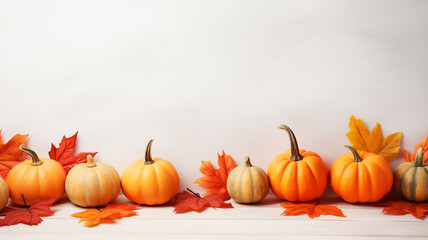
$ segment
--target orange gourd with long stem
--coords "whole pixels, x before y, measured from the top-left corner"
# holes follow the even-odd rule
[[[54,160],[46,158],[39,158],[35,152],[21,145],[20,149],[31,156],[32,160],[26,160],[14,166],[9,173],[7,179],[7,183],[9,187],[10,197],[13,202],[20,205],[24,205],[23,195],[25,198],[27,206],[30,206],[42,200],[52,198],[56,198],[58,199],[62,197],[64,193],[66,174],[62,165],[58,162]]]
[[[390,166],[386,160],[382,157],[373,153],[359,152],[350,146],[345,146],[353,153],[347,153],[338,158],[333,164],[330,169],[330,183],[331,187],[336,194],[347,202],[354,203],[359,202],[363,203],[370,202],[377,202],[389,192],[392,186],[393,180],[392,172]]]
[[[290,201],[310,201],[319,198],[325,190],[327,183],[328,171],[321,157],[312,151],[299,150],[295,135],[289,127],[285,125],[282,125],[278,128],[285,130],[289,134],[291,146],[291,149],[281,154],[277,155],[268,168],[268,175],[271,187],[272,190],[277,197]]]
[[[179,175],[173,165],[169,162],[160,158],[152,158],[151,153],[151,147],[153,140],[150,140],[147,146],[146,151],[145,158],[141,158],[131,164],[126,168],[121,177],[122,190],[125,196],[132,201],[140,204],[153,205],[164,204],[173,198],[177,193],[179,189],[180,183]]]

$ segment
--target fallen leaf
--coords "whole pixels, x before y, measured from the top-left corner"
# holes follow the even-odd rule
[[[131,204],[133,205],[122,203],[111,203],[113,204],[108,204],[105,208],[101,210],[96,208],[92,208],[84,211],[72,214],[71,216],[75,217],[80,218],[79,223],[85,221],[85,227],[93,227],[98,225],[101,223],[114,223],[114,220],[119,218],[128,217],[136,215],[135,209],[136,210],[138,205]]]
[[[67,174],[75,165],[82,163],[86,163],[87,159],[87,155],[91,155],[93,158],[98,152],[83,152],[78,154],[74,156],[75,147],[77,138],[78,131],[72,137],[66,138],[64,135],[57,149],[54,144],[51,145],[51,149],[49,153],[50,158],[57,161],[62,164]]]
[[[225,203],[226,200],[230,199],[229,195],[223,194],[211,194],[205,197],[202,197],[197,193],[192,192],[189,188],[188,191],[184,191],[176,195],[174,205],[174,213],[183,213],[192,211],[201,212],[209,207],[216,208],[233,208],[232,203]]]
[[[6,208],[4,212],[0,214],[0,216],[5,216],[5,218],[0,220],[0,226],[6,226],[15,225],[21,223],[29,225],[37,225],[43,221],[39,216],[51,216],[54,212],[50,208],[54,202],[58,200],[57,198],[49,198],[51,199],[42,200],[35,204],[30,207],[26,207],[25,209],[16,209]]]
[[[0,132],[0,176],[4,178],[6,180],[9,172],[12,167],[21,162],[19,159],[23,154],[23,153],[19,148],[19,147],[22,143],[25,147],[27,143],[25,140],[28,136],[28,134],[26,135],[17,134],[13,137],[5,144],[2,143],[1,136],[1,129]]]
[[[405,150],[404,149],[405,159],[406,162],[410,162],[415,160],[416,153],[419,148],[422,147],[424,152],[423,158],[423,162],[426,163],[428,163],[428,134],[427,134],[423,141],[416,145],[414,149],[414,153],[410,156],[408,152]]]
[[[382,213],[389,215],[402,215],[411,214],[415,217],[422,220],[425,219],[425,216],[428,215],[428,203],[414,203],[402,200],[396,200],[388,199],[390,200],[385,200],[375,205],[384,206],[386,207],[382,210]]]
[[[365,127],[364,123],[361,119],[357,119],[351,115],[349,125],[350,131],[346,135],[350,142],[353,148],[359,151],[363,151],[377,154],[383,157],[389,161],[397,156],[401,145],[402,132],[394,133],[389,135],[385,138],[382,137],[382,131],[381,126],[378,122],[370,133],[368,129]]]
[[[199,178],[193,183],[197,183],[201,187],[207,190],[207,193],[203,194],[206,196],[212,194],[224,194],[228,195],[226,185],[228,176],[231,170],[232,170],[237,166],[231,156],[226,154],[222,151],[223,156],[218,154],[218,161],[219,169],[214,169],[213,165],[208,161],[201,161],[202,163],[200,168],[200,172],[204,174],[205,176]]]
[[[289,202],[281,203],[282,208],[283,207],[287,209],[280,215],[293,216],[294,216],[306,214],[311,218],[319,217],[321,215],[331,215],[341,217],[346,217],[342,212],[340,209],[335,206],[320,205],[318,201],[314,201],[316,202],[294,203]]]

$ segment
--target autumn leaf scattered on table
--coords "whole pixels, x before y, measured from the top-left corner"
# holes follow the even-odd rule
[[[0,216],[5,216],[5,218],[0,220],[0,226],[6,226],[15,225],[21,223],[29,225],[37,225],[43,221],[39,216],[49,216],[55,214],[50,208],[54,202],[59,199],[53,198],[49,198],[51,199],[42,200],[37,203],[33,204],[31,207],[25,206],[25,209],[16,209],[6,208],[4,212],[0,214]],[[25,198],[24,201],[25,203]]]
[[[237,166],[231,156],[226,154],[222,151],[223,156],[218,154],[218,161],[219,169],[215,169],[210,161],[200,161],[202,162],[200,170],[205,176],[199,178],[193,183],[197,183],[208,192],[203,195],[207,196],[211,194],[224,194],[228,195],[226,185],[228,176],[231,170]]]
[[[185,191],[176,195],[174,205],[174,213],[184,213],[192,211],[201,212],[210,207],[215,208],[213,209],[220,208],[233,208],[232,203],[225,203],[226,200],[230,199],[229,195],[223,194],[211,194],[205,197],[201,197],[198,193],[195,193],[189,189],[186,189],[189,191]]]
[[[108,204],[105,208],[101,210],[96,208],[92,208],[84,211],[72,214],[71,216],[75,217],[80,218],[79,223],[85,221],[85,227],[93,227],[98,225],[101,223],[114,223],[114,219],[119,219],[124,217],[128,217],[136,215],[135,209],[136,210],[138,205],[131,204],[133,205],[122,203],[111,203],[113,204]]]
[[[370,134],[369,130],[365,127],[364,123],[361,119],[357,119],[351,115],[349,125],[350,131],[346,135],[350,142],[353,148],[359,151],[363,151],[377,154],[383,157],[388,161],[392,159],[397,156],[400,148],[401,142],[402,132],[394,133],[389,135],[383,139],[381,125],[377,122]]]
[[[63,165],[64,169],[65,169],[67,174],[75,165],[82,163],[86,163],[87,159],[87,155],[91,155],[93,158],[98,152],[83,152],[78,154],[74,156],[75,147],[77,138],[78,131],[72,137],[66,138],[64,135],[57,149],[52,143],[51,150],[49,151],[49,155],[51,159],[56,160]]]
[[[319,204],[319,201],[313,201],[315,202],[293,203],[289,202],[281,203],[282,208],[283,207],[287,209],[280,215],[291,216],[296,216],[306,214],[311,218],[319,217],[321,215],[331,215],[341,217],[346,217],[342,212],[340,209],[335,206],[331,206],[323,205]]]
[[[385,207],[382,211],[382,213],[389,215],[402,215],[411,214],[415,217],[422,220],[425,219],[425,216],[428,215],[428,203],[414,203],[402,200],[395,200],[389,199],[391,200],[385,200],[376,204],[377,205],[381,206],[385,206]]]
[[[408,152],[405,150],[404,149],[405,159],[406,162],[410,162],[415,160],[416,153],[419,148],[422,147],[424,152],[423,158],[423,162],[426,163],[428,163],[428,134],[427,134],[423,141],[415,146],[413,155],[410,156]]]
[[[21,162],[19,159],[23,154],[23,153],[19,148],[19,147],[22,143],[25,147],[27,143],[25,140],[28,136],[28,134],[26,135],[17,134],[12,137],[6,144],[3,144],[1,137],[1,129],[0,132],[0,175],[2,178],[6,180],[8,174],[11,168],[17,164]]]

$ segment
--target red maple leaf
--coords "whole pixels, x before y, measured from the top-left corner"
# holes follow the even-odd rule
[[[223,156],[218,154],[218,161],[219,169],[214,169],[213,165],[208,161],[200,161],[202,162],[200,170],[205,176],[199,178],[193,183],[197,183],[201,187],[207,190],[207,193],[203,194],[206,196],[212,194],[224,194],[228,195],[226,185],[228,176],[231,171],[237,166],[231,156],[226,154],[222,151]]]
[[[382,210],[382,213],[389,215],[401,215],[412,214],[413,216],[422,220],[425,219],[425,216],[428,215],[428,203],[414,203],[402,200],[396,200],[388,199],[390,200],[385,200],[375,205],[384,206],[386,207]]]
[[[346,217],[342,212],[340,209],[335,206],[331,206],[323,205],[319,204],[319,201],[313,201],[315,202],[296,203],[286,202],[281,204],[282,208],[283,207],[287,209],[280,215],[294,216],[306,214],[311,218],[319,217],[321,215],[331,215],[341,217]]]
[[[70,215],[74,217],[80,218],[79,223],[85,220],[85,227],[93,227],[98,225],[101,223],[113,223],[115,219],[123,218],[124,217],[128,217],[136,215],[135,211],[138,205],[133,204],[131,205],[123,203],[113,203],[107,205],[104,209],[100,210],[100,209],[93,208],[80,212]]]
[[[37,225],[43,221],[39,216],[51,216],[54,212],[50,208],[54,202],[58,200],[57,198],[51,198],[42,200],[35,204],[30,207],[26,206],[25,209],[16,209],[6,208],[4,212],[0,214],[0,216],[5,216],[5,218],[0,220],[0,226],[6,226],[15,225],[21,223],[29,225]],[[25,203],[25,198],[24,201]]]
[[[86,163],[87,159],[87,155],[91,155],[93,158],[98,152],[83,152],[73,156],[77,139],[78,131],[72,137],[66,138],[64,135],[57,149],[52,143],[49,153],[50,158],[57,161],[62,164],[67,174],[75,165],[82,163]]]
[[[186,189],[189,191],[185,191],[176,195],[174,205],[174,213],[183,213],[192,211],[201,212],[209,207],[216,208],[233,208],[232,203],[225,203],[226,200],[230,199],[228,195],[222,194],[212,194],[206,197],[202,197],[197,193],[195,193],[189,189]]]
[[[5,144],[2,143],[1,136],[1,129],[0,131],[0,176],[4,178],[6,180],[8,174],[11,168],[17,164],[21,162],[19,159],[23,154],[23,153],[19,148],[20,145],[23,144],[26,146],[26,142],[25,140],[28,136],[28,134],[26,135],[17,134],[13,137]]]

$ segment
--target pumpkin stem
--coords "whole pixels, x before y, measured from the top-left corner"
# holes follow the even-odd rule
[[[424,152],[422,147],[421,147],[417,150],[414,162],[414,167],[422,167],[423,165],[423,158]]]
[[[199,198],[202,198],[200,196],[188,188],[186,188],[189,192],[193,194]]]
[[[353,153],[354,159],[353,161],[355,162],[359,162],[363,161],[363,160],[358,153],[357,150],[356,150],[352,147],[348,145],[345,145],[346,149],[347,148]]]
[[[34,166],[38,166],[43,164],[43,161],[40,160],[38,156],[33,150],[27,148],[26,149],[22,143],[19,148],[21,150],[32,157],[32,161],[31,165]]]
[[[291,148],[291,155],[290,160],[295,161],[299,161],[303,159],[303,156],[300,154],[298,144],[295,136],[291,129],[287,126],[283,124],[278,127],[280,129],[286,130],[289,135]]]
[[[245,166],[248,167],[252,167],[252,164],[251,164],[249,156],[246,156],[245,159]]]
[[[148,144],[146,149],[145,156],[145,163],[146,165],[151,164],[155,163],[154,162],[151,155],[151,146],[154,140],[152,139],[151,139]]]
[[[87,163],[86,167],[90,168],[98,166],[97,165],[94,161],[93,157],[89,154],[87,156]]]

